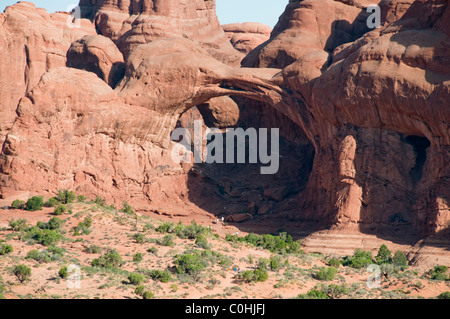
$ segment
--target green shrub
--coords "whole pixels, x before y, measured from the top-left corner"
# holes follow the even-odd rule
[[[225,240],[231,242],[242,242],[245,240],[241,237],[239,237],[235,235],[230,234],[226,234],[225,236]]]
[[[392,261],[392,257],[391,252],[386,245],[382,244],[379,249],[377,254],[375,257],[375,259],[378,265],[385,264],[390,264]]]
[[[145,235],[141,233],[136,233],[138,234],[134,234],[133,237],[137,244],[138,243],[144,243],[145,241]]]
[[[441,281],[446,280],[450,280],[450,276],[447,274],[448,268],[447,266],[439,265],[438,265],[429,271],[430,278],[434,280],[439,280]]]
[[[180,221],[173,229],[173,231],[179,238],[184,239],[195,239],[202,235],[204,235],[211,232],[210,231],[207,227],[205,227],[197,224],[195,220],[190,223],[192,224],[187,226],[183,225]]]
[[[254,271],[248,270],[246,271],[245,271],[239,274],[239,277],[243,279],[244,281],[248,282],[252,282],[254,279]]]
[[[180,274],[186,273],[196,278],[205,267],[205,265],[202,261],[200,254],[196,253],[195,253],[190,254],[178,255],[176,257],[175,263],[177,271]]]
[[[34,196],[27,201],[25,205],[25,210],[30,211],[35,211],[42,210],[42,209],[44,205],[43,198],[42,196]]]
[[[372,257],[372,253],[370,251],[366,251],[358,249],[356,249],[353,255],[354,256],[349,257],[349,256],[345,257],[342,262],[342,265],[347,266],[358,269],[365,267],[373,263]]]
[[[380,268],[381,274],[387,278],[398,271],[395,268],[392,264],[391,264],[384,263],[380,265]]]
[[[152,247],[147,250],[148,252],[153,254],[156,255],[158,251],[158,248],[157,248],[154,246]]]
[[[161,240],[158,240],[158,244],[164,246],[168,246],[173,247],[175,245],[174,240],[174,235],[170,234],[166,234]]]
[[[11,205],[11,208],[17,209],[21,209],[21,210],[25,208],[26,203],[25,201],[16,199],[16,200],[13,201]]]
[[[78,195],[77,198],[77,202],[84,203],[86,201],[86,197],[83,195]]]
[[[85,246],[84,252],[91,254],[94,254],[101,253],[102,249],[102,248],[96,245],[91,245],[86,247]]]
[[[269,265],[269,260],[266,258],[259,258],[258,262],[258,266],[256,267],[263,269],[268,269]]]
[[[239,278],[249,283],[252,282],[263,282],[267,280],[269,276],[267,270],[264,268],[260,267],[254,270],[247,270],[243,272],[238,274],[238,278]]]
[[[92,226],[92,218],[90,217],[85,217],[82,223],[87,227],[88,227],[88,228]]]
[[[58,273],[59,275],[62,279],[66,279],[67,278],[69,274],[68,273],[68,268],[67,266],[63,266],[59,271]]]
[[[229,267],[230,263],[230,258],[212,250],[208,249],[204,250],[196,250],[187,252],[181,255],[179,254],[175,256],[174,264],[177,270],[178,274],[189,274],[196,281],[199,277],[201,271],[210,265],[219,265],[223,267]]]
[[[392,262],[395,266],[399,267],[403,270],[407,268],[408,266],[408,262],[405,255],[402,251],[396,251],[392,260]]]
[[[293,241],[292,237],[286,233],[284,231],[277,236],[267,234],[263,235],[259,235],[252,233],[249,234],[244,237],[240,237],[235,235],[227,234],[225,238],[226,241],[237,242],[245,242],[250,244],[254,246],[261,247],[270,251],[274,253],[297,253],[301,252],[301,246],[300,241]]]
[[[127,213],[127,214],[131,215],[135,215],[135,213],[131,206],[127,203],[129,202],[124,201],[123,204],[123,208],[122,206],[121,212]]]
[[[203,235],[199,235],[196,240],[195,243],[198,247],[206,249],[210,248],[207,240]]]
[[[37,223],[37,227],[41,229],[60,230],[64,224],[64,221],[56,217],[54,217],[47,222],[47,223],[40,221]]]
[[[62,235],[58,232],[54,230],[48,230],[46,229],[39,233],[37,237],[37,241],[41,244],[45,246],[49,246],[54,244],[58,242],[62,239]]]
[[[8,244],[2,244],[0,247],[0,255],[4,255],[12,253],[13,251],[14,250],[12,245]]]
[[[100,267],[110,269],[117,268],[121,267],[122,263],[122,258],[118,253],[116,250],[110,250],[110,251],[103,255],[99,258],[92,260],[92,266],[96,267]]]
[[[316,273],[314,277],[319,280],[325,281],[329,281],[333,280],[337,272],[337,269],[334,267],[321,267]]]
[[[341,264],[342,263],[338,260],[340,259],[332,258],[328,260],[328,265],[332,267],[339,268]]]
[[[141,262],[143,259],[143,255],[141,253],[137,253],[133,255],[133,261],[136,262]]]
[[[61,234],[58,230],[46,229],[42,229],[37,226],[32,226],[27,232],[25,238],[34,240],[41,244],[45,246],[49,246],[55,244],[62,239],[62,235]]]
[[[1,300],[6,299],[4,295],[4,294],[6,290],[4,286],[4,285],[1,284],[2,280],[1,279],[2,279],[0,275],[0,301]]]
[[[279,269],[280,267],[280,256],[271,256],[269,261],[270,269],[273,271],[275,271]]]
[[[98,196],[97,196],[94,201],[94,203],[98,205],[98,206],[105,207],[106,205],[106,201],[105,199]]]
[[[25,258],[27,259],[31,259],[36,260],[39,254],[39,251],[35,249],[36,250],[32,250],[28,252]]]
[[[143,296],[143,299],[152,299],[154,298],[154,294],[152,292],[148,291],[144,292],[142,296]]]
[[[139,296],[143,296],[145,289],[146,288],[142,285],[140,285],[136,287],[134,291],[135,294]]]
[[[65,204],[74,203],[77,198],[76,194],[73,192],[69,190],[62,190],[58,191],[58,196],[57,194],[56,198],[60,203]]]
[[[90,228],[92,225],[92,218],[88,217],[84,217],[86,218],[75,227],[72,230],[74,236],[89,235],[91,232]]]
[[[175,227],[173,222],[164,222],[156,228],[156,231],[163,234],[165,233],[169,233],[173,232],[174,228]]]
[[[297,297],[297,299],[329,299],[328,295],[322,291],[320,290],[313,289],[304,294],[299,294]]]
[[[53,214],[58,216],[63,214],[63,213],[67,211],[67,207],[63,204],[61,204],[57,206],[54,211]]]
[[[151,278],[155,280],[159,280],[160,282],[165,283],[170,282],[172,279],[171,273],[169,271],[165,270],[164,271],[158,270],[151,270],[149,274]]]
[[[18,279],[22,284],[25,281],[30,279],[31,275],[31,269],[25,265],[21,264],[23,265],[18,265],[14,267],[13,272],[14,274]]]
[[[49,229],[48,223],[42,222],[43,221],[38,221],[36,225],[39,229]]]
[[[450,299],[450,291],[445,291],[447,292],[444,292],[437,296],[437,299]]]
[[[62,220],[56,217],[54,217],[49,220],[48,225],[49,229],[54,230],[60,230],[64,224],[65,223],[64,220]]]
[[[299,253],[303,253],[303,250],[301,248],[301,242],[299,241],[294,241],[288,245],[287,253],[293,253],[291,254]]]
[[[267,234],[262,236],[262,240],[261,244],[263,248],[275,253],[276,252],[282,253],[287,251],[287,243],[284,241],[279,237]]]
[[[58,200],[57,198],[53,197],[51,198],[49,198],[44,204],[45,207],[55,207],[61,204]]]
[[[268,273],[266,269],[259,268],[255,270],[254,271],[254,281],[259,282],[265,282],[268,278],[269,277]]]
[[[26,259],[31,259],[36,261],[40,263],[47,263],[51,262],[51,257],[49,253],[45,251],[41,252],[40,252],[37,250],[32,250],[27,253]]]
[[[143,228],[143,232],[147,232],[149,230],[153,230],[155,229],[154,225],[150,223],[146,223]]]
[[[341,285],[332,284],[328,285],[322,285],[318,287],[314,287],[314,288],[307,292],[307,294],[301,294],[297,296],[297,299],[336,299],[344,295],[349,293],[349,289],[345,286]]]
[[[48,252],[53,254],[54,256],[53,255],[52,259],[57,259],[55,258],[61,257],[65,254],[66,250],[64,248],[58,247],[54,245],[52,245],[47,248],[47,250]]]
[[[29,227],[28,222],[26,219],[18,219],[17,221],[13,219],[11,221],[10,219],[9,225],[13,231],[24,231]]]
[[[129,283],[135,285],[139,285],[141,284],[145,281],[145,277],[141,274],[135,273],[131,273],[130,275],[129,273],[128,280],[131,282]]]
[[[325,293],[330,299],[336,299],[340,297],[349,293],[349,288],[343,285],[329,284],[331,285],[324,285],[321,287],[321,291]]]

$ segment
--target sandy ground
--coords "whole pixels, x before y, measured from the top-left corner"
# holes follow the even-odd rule
[[[175,224],[180,220],[185,224],[191,224],[192,218],[186,217],[171,217],[156,215],[134,217],[121,212],[109,210],[89,204],[76,203],[72,205],[73,215],[64,214],[58,218],[65,219],[65,239],[57,245],[67,251],[61,259],[47,263],[41,263],[25,258],[30,250],[36,249],[41,251],[47,248],[39,244],[21,241],[8,225],[11,219],[25,219],[33,226],[39,221],[48,221],[52,216],[53,208],[45,208],[41,211],[31,212],[7,209],[0,210],[0,240],[13,246],[14,250],[11,254],[0,256],[0,271],[6,291],[5,298],[103,298],[121,299],[126,298],[141,298],[134,293],[135,286],[130,284],[127,278],[129,272],[137,272],[141,270],[173,270],[176,255],[192,249],[202,250],[195,245],[194,240],[175,238],[173,247],[160,245],[157,241],[162,239],[165,235],[152,230],[163,221],[172,220]],[[331,255],[312,253],[320,248],[316,247],[310,251],[304,246],[306,254],[291,254],[281,255],[281,268],[275,271],[269,270],[269,278],[266,282],[246,283],[237,279],[233,268],[237,266],[242,271],[255,269],[257,263],[260,258],[269,259],[273,254],[267,250],[241,243],[232,243],[224,240],[225,234],[237,234],[242,237],[247,233],[234,225],[224,225],[213,217],[204,215],[196,217],[196,223],[211,227],[213,235],[208,236],[208,240],[211,250],[227,256],[230,261],[226,267],[211,264],[202,272],[199,280],[185,277],[179,277],[174,272],[172,282],[162,283],[148,278],[144,284],[145,290],[153,292],[156,298],[172,299],[227,298],[248,299],[261,298],[294,298],[321,284],[332,284],[345,285],[350,291],[341,298],[433,298],[445,291],[450,291],[450,282],[429,280],[426,275],[426,270],[418,267],[409,267],[407,271],[382,280],[379,288],[371,289],[366,285],[371,274],[364,269],[358,270],[340,266],[335,280],[327,282],[316,280],[313,275],[319,267],[327,266],[326,259]],[[124,263],[119,270],[104,270],[91,267],[91,261],[102,254],[86,253],[84,248],[95,245],[104,249],[111,248],[116,249],[123,258]],[[68,265],[76,265],[80,270],[81,277],[79,288],[70,286],[71,281],[58,277],[59,268]],[[70,230],[87,216],[93,217],[90,235],[74,236]],[[12,272],[12,266],[24,263],[33,270],[29,281],[20,283]],[[137,243],[132,236],[137,233],[143,233],[146,239],[145,243]],[[133,262],[133,255],[139,252],[144,256],[140,263]],[[156,255],[147,251],[152,247],[158,248]],[[146,225],[151,225],[150,229],[143,231]]]

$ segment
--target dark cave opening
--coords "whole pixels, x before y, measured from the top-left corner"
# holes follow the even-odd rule
[[[272,144],[271,129],[279,128],[279,168],[276,173],[267,175],[261,174],[261,167],[268,167],[273,164],[262,163],[259,156],[256,162],[252,162],[249,157],[249,141],[246,137],[244,144],[245,154],[245,160],[240,163],[235,156],[240,152],[234,148],[234,164],[224,160],[222,163],[196,163],[188,176],[189,199],[200,208],[218,217],[229,217],[245,213],[252,215],[249,221],[236,223],[242,231],[279,234],[280,228],[291,233],[298,232],[298,223],[288,223],[289,217],[299,209],[298,194],[305,189],[312,171],[315,149],[301,128],[287,117],[272,107],[262,102],[240,97],[233,97],[239,107],[239,120],[231,129],[254,130],[258,131],[258,143],[260,138],[260,129],[267,129],[268,138],[267,155],[271,154]],[[194,111],[202,118],[207,127],[216,125],[210,118],[210,110]],[[187,114],[179,125],[192,129],[192,115]],[[224,144],[224,152],[221,156],[225,159],[228,151],[226,147],[227,141],[225,137],[221,139]],[[260,154],[259,145],[256,152]],[[222,128],[224,135],[226,130]]]
[[[405,141],[409,144],[413,146],[416,157],[416,161],[414,167],[411,169],[410,174],[414,181],[416,183],[421,180],[423,172],[423,168],[427,159],[427,150],[431,144],[427,138],[422,136],[410,135],[405,138]]]

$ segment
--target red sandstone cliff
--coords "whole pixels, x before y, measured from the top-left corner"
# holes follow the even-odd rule
[[[0,188],[2,196],[11,198],[20,193],[53,193],[60,188],[70,188],[89,195],[100,195],[118,203],[128,199],[140,210],[158,210],[177,215],[202,212],[232,214],[245,210],[259,217],[270,212],[296,220],[314,222],[327,227],[404,235],[448,235],[450,190],[450,46],[449,34],[450,8],[447,0],[381,1],[383,27],[373,30],[366,28],[366,1],[290,1],[269,39],[249,53],[238,68],[242,56],[232,47],[216,18],[214,1],[81,1],[83,15],[93,20],[99,35],[94,35],[94,26],[84,19],[81,29],[65,30],[59,19],[65,20],[65,14],[50,15],[25,3],[12,6],[1,16],[0,41],[10,40],[1,46],[0,54],[6,63],[1,68],[2,131],[3,145],[0,161]],[[264,180],[247,167],[234,176],[233,169],[175,164],[170,161],[171,142],[169,136],[182,115],[197,106],[207,120],[217,126],[238,125],[279,127],[287,148],[282,152],[289,160],[284,162],[280,175]],[[21,18],[42,21],[26,29],[14,27]],[[6,83],[14,83],[14,89],[8,89]],[[210,102],[216,107],[205,107]]]

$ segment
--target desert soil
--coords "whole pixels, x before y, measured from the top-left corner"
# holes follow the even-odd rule
[[[198,224],[211,227],[212,231],[207,237],[210,250],[224,255],[228,261],[225,265],[211,264],[203,270],[198,278],[186,275],[178,275],[175,270],[175,256],[191,250],[205,250],[196,245],[195,240],[173,237],[174,246],[164,246],[161,242],[165,235],[154,230],[162,223],[168,221],[190,225],[192,217],[177,218],[155,215],[131,215],[112,208],[91,203],[68,204],[72,212],[57,217],[65,220],[63,228],[63,239],[56,245],[65,250],[63,256],[49,262],[39,262],[25,257],[32,250],[44,251],[47,247],[32,241],[19,240],[19,232],[14,232],[9,225],[11,220],[26,219],[31,226],[40,221],[46,222],[54,217],[54,208],[45,208],[41,211],[31,212],[6,208],[0,209],[0,243],[13,245],[13,252],[0,257],[0,285],[4,285],[4,296],[9,299],[23,298],[86,299],[98,298],[105,299],[142,298],[135,293],[136,286],[129,283],[128,274],[150,270],[168,270],[172,272],[172,281],[165,283],[146,277],[145,290],[153,293],[155,298],[169,299],[230,298],[244,299],[267,298],[294,298],[320,285],[336,284],[345,286],[349,290],[339,298],[434,298],[444,291],[450,291],[450,282],[431,280],[427,274],[427,269],[411,266],[405,271],[400,271],[382,279],[380,288],[368,288],[367,281],[372,274],[363,269],[356,269],[340,266],[333,281],[322,281],[315,279],[314,275],[320,267],[328,267],[327,261],[332,255],[308,251],[307,246],[302,254],[280,254],[280,268],[275,271],[268,270],[269,277],[267,281],[246,283],[236,277],[234,268],[239,267],[241,271],[256,269],[260,258],[270,259],[274,254],[267,250],[244,243],[235,243],[224,240],[226,235],[239,233],[239,237],[248,234],[237,225],[226,225],[210,216],[199,216],[195,220]],[[105,269],[91,266],[92,260],[101,256],[108,249],[116,249],[123,259],[122,267],[115,269]],[[58,274],[61,267],[74,264],[81,269],[80,287],[72,288],[69,280],[60,278]],[[29,280],[21,284],[13,273],[13,266],[23,264],[31,268],[32,273]],[[75,236],[71,230],[87,216],[92,218],[91,232],[87,235]],[[87,253],[86,247],[98,246],[103,250],[98,253]],[[145,242],[139,243],[133,238],[134,234],[144,234]],[[133,256],[140,252],[144,258],[139,262],[133,261]],[[156,254],[147,251],[153,247],[157,249]]]

